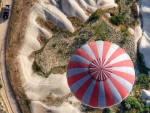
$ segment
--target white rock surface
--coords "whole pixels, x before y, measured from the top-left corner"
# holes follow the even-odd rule
[[[142,16],[143,28],[143,35],[141,39],[141,41],[139,47],[140,52],[143,54],[145,63],[148,68],[150,68],[150,59],[149,61],[150,57],[150,26],[149,28],[150,24],[150,2],[146,0],[140,0],[140,3],[142,3],[138,6],[142,6],[140,8],[140,12]]]
[[[142,96],[142,101],[145,102],[147,100],[145,99],[150,99],[150,90],[141,89],[143,90],[141,90]]]
[[[137,25],[136,24],[135,28],[134,32],[136,33],[134,35],[135,39],[136,44],[142,36],[142,33],[141,24]]]
[[[150,100],[147,100],[146,102],[147,106],[149,106],[150,108]]]
[[[85,13],[83,9],[78,5],[80,4],[76,4],[78,3],[74,0],[62,0],[61,3],[62,9],[64,13],[65,11],[65,15],[66,14],[69,16],[75,16],[75,15],[79,17],[83,20],[85,21],[89,18],[88,17]]]
[[[107,18],[111,18],[111,17],[110,13],[105,13],[105,15]]]
[[[129,27],[128,30],[128,32],[132,35],[134,35],[135,34],[134,29],[133,29]]]
[[[145,31],[144,33],[143,31],[143,35],[139,46],[140,53],[142,53],[144,57],[144,59],[143,59],[147,67],[150,68],[150,39]]]

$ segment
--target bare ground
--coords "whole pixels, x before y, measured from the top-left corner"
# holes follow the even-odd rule
[[[23,90],[20,80],[19,67],[16,57],[17,59],[18,52],[18,48],[20,48],[22,43],[23,43],[24,32],[26,28],[27,19],[26,19],[28,15],[31,6],[33,5],[34,1],[35,0],[14,0],[14,4],[12,10],[13,8],[12,12],[10,26],[8,32],[6,48],[6,63],[8,71],[10,81],[11,85],[16,97],[21,109],[22,113],[30,113],[29,104],[30,101],[27,98],[25,94],[24,89]]]

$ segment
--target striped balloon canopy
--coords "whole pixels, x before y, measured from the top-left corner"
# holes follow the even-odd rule
[[[84,45],[75,52],[72,56],[69,62],[67,69],[67,78],[68,84],[72,92],[78,100],[79,100],[84,104],[94,108],[108,108],[120,103],[122,100],[126,98],[132,89],[132,87],[134,83],[135,77],[135,73],[133,64],[128,54],[121,48],[117,45],[110,42],[104,41],[98,41],[94,42],[91,42],[87,44]]]

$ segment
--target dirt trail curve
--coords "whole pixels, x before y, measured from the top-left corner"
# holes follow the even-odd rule
[[[8,25],[9,27],[9,20],[5,20],[5,22],[2,18],[2,13],[0,16],[0,78],[2,82],[3,87],[0,92],[1,92],[1,94],[3,98],[3,99],[5,102],[8,112],[9,113],[21,113],[21,112],[15,99],[9,82],[7,73],[6,69],[5,58],[5,46],[7,31]],[[6,5],[4,4],[8,4],[12,7],[13,0],[3,0],[3,4]]]

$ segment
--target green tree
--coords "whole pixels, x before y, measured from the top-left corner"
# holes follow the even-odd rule
[[[145,109],[145,113],[149,113],[150,111],[149,107],[147,106],[145,106],[144,111]]]
[[[141,105],[136,99],[136,98],[130,96],[128,97],[124,100],[126,110],[127,108],[128,110],[129,105],[127,104],[130,104],[131,108],[137,109],[138,110],[142,110],[142,106]]]

